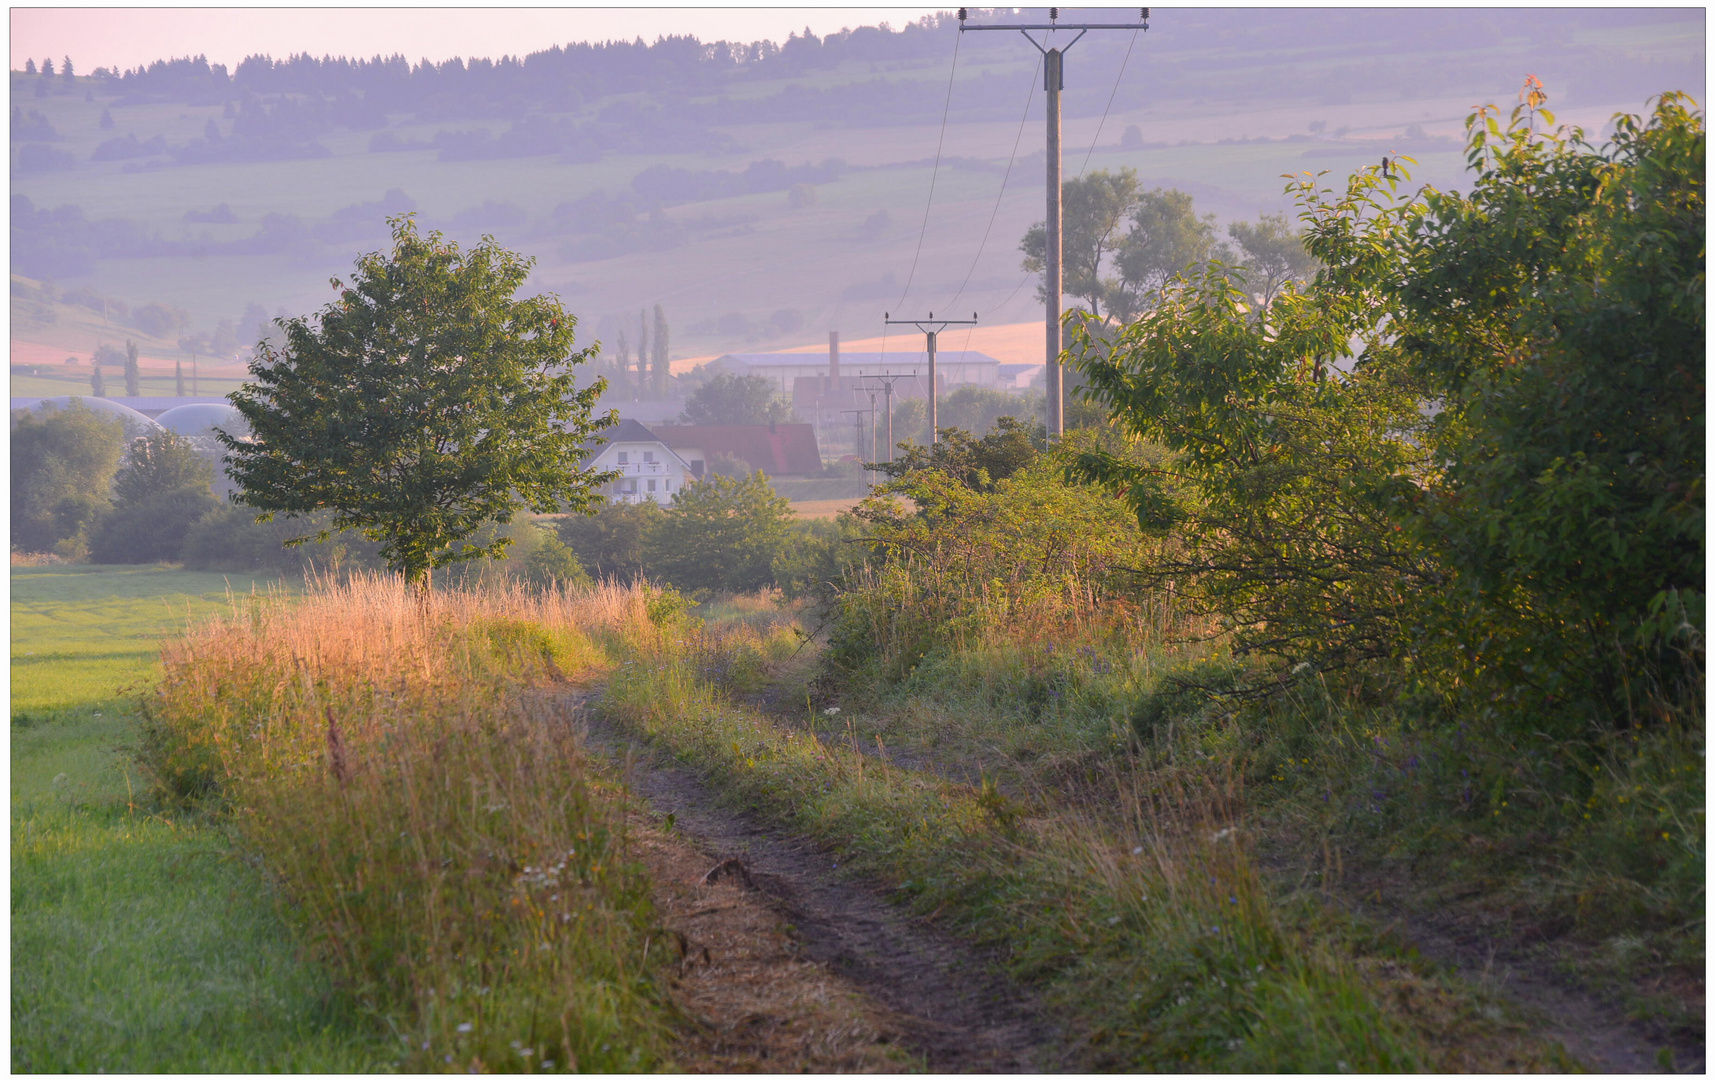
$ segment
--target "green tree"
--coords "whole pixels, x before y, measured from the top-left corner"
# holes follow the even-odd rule
[[[723,372],[697,388],[688,399],[679,420],[684,423],[694,425],[748,425],[790,421],[792,413],[790,404],[777,396],[774,385],[767,377],[759,375],[736,376]]]
[[[1182,545],[1156,569],[1183,582],[1233,629],[1238,646],[1327,669],[1375,659],[1431,690],[1477,704],[1496,722],[1585,737],[1618,721],[1640,722],[1640,702],[1657,695],[1701,694],[1701,674],[1683,683],[1686,657],[1700,673],[1703,625],[1703,122],[1680,95],[1663,95],[1648,123],[1622,116],[1609,145],[1593,148],[1579,132],[1545,137],[1520,107],[1509,128],[1480,111],[1468,127],[1475,182],[1468,196],[1427,191],[1418,201],[1393,198],[1401,177],[1372,167],[1350,178],[1343,193],[1297,182],[1308,250],[1323,266],[1309,285],[1283,285],[1266,329],[1251,316],[1252,300],[1218,269],[1163,295],[1160,305],[1124,331],[1109,355],[1078,342],[1093,391],[1129,433],[1172,450],[1166,461],[1139,465],[1092,453],[1080,460],[1083,473],[1115,485],[1145,524],[1177,526]]]
[[[646,561],[652,574],[687,592],[747,591],[772,583],[772,565],[787,537],[793,514],[788,500],[775,494],[762,472],[738,479],[714,475],[677,491],[658,526],[651,531],[645,541]]]
[[[1238,245],[1243,256],[1239,277],[1246,291],[1254,297],[1258,312],[1265,312],[1287,282],[1308,280],[1315,273],[1318,264],[1305,248],[1301,234],[1291,226],[1284,215],[1262,215],[1256,223],[1232,222],[1227,232]]]
[[[1045,430],[1040,422],[1032,424],[1009,415],[998,417],[991,432],[979,439],[966,430],[954,427],[939,429],[940,439],[932,446],[909,446],[891,462],[880,462],[875,467],[891,479],[899,479],[916,470],[933,469],[947,473],[969,488],[978,491],[993,491],[997,483],[1032,464],[1045,447]]]
[[[131,397],[141,397],[140,382],[140,368],[138,354],[138,348],[135,342],[127,339],[126,344],[124,365],[123,369],[127,395]]]
[[[359,258],[351,282],[332,281],[340,297],[313,318],[282,319],[283,343],[259,342],[250,368],[252,379],[230,397],[251,427],[253,441],[221,435],[241,502],[269,516],[331,510],[333,529],[356,529],[377,542],[389,566],[420,586],[434,567],[500,554],[511,541],[503,535],[484,545],[467,542],[483,524],[508,522],[520,504],[540,513],[585,510],[596,502],[595,487],[614,478],[583,466],[582,441],[613,421],[591,419],[604,381],[578,390],[572,367],[589,359],[589,351],[574,351],[574,320],[551,295],[514,300],[534,262],[488,240],[466,251],[434,232],[420,237],[410,214],[391,218],[393,251]]]
[[[92,396],[98,398],[106,398],[106,387],[104,375],[99,360],[93,360],[90,379]]]
[[[1470,162],[1480,175],[1469,195],[1430,193],[1393,246],[1407,266],[1395,311],[1402,345],[1440,410],[1430,427],[1433,445],[1449,465],[1415,510],[1424,529],[1480,598],[1516,597],[1522,611],[1555,610],[1591,645],[1609,695],[1617,704],[1633,693],[1639,655],[1670,663],[1669,651],[1700,640],[1704,624],[1706,387],[1704,119],[1681,94],[1664,94],[1648,119],[1618,116],[1611,142],[1595,148],[1578,132],[1543,136],[1528,102],[1505,130],[1486,111],[1470,118]]]
[[[103,130],[110,130],[116,125],[109,109],[104,109],[98,121],[98,127]]]
[[[1064,183],[1062,198],[1063,233],[1062,238],[1063,282],[1065,293],[1083,300],[1095,316],[1103,318],[1103,307],[1121,286],[1117,278],[1103,276],[1125,235],[1122,227],[1141,199],[1136,170],[1124,167],[1115,174],[1102,169]],[[1030,274],[1045,271],[1046,235],[1045,222],[1037,222],[1026,232],[1019,249],[1025,254],[1023,269]],[[1038,285],[1038,299],[1046,301],[1045,286]]]
[[[17,412],[11,439],[11,541],[14,549],[30,552],[53,551],[57,545],[81,546],[86,530],[109,505],[109,489],[126,445],[122,421],[98,413],[74,399],[67,408]]]
[[[177,397],[182,397],[186,396],[186,387],[183,375],[182,366],[182,362],[175,360],[175,393]]]
[[[1140,195],[1132,214],[1132,225],[1120,245],[1115,259],[1119,271],[1117,287],[1110,293],[1109,309],[1117,320],[1127,323],[1152,305],[1164,286],[1183,271],[1195,275],[1200,264],[1231,257],[1216,238],[1214,215],[1196,216],[1191,195],[1176,189],[1155,189]]]
[[[570,515],[560,520],[558,530],[561,541],[575,553],[590,577],[601,580],[633,581],[651,572],[645,562],[648,536],[663,518],[664,511],[658,503],[648,500],[638,503],[612,503],[602,506],[598,512],[588,515]]]
[[[89,550],[93,561],[108,563],[146,563],[179,561],[187,534],[200,518],[221,506],[209,490],[214,474],[212,465],[194,450],[188,439],[164,430],[133,441],[125,462],[113,480],[113,509],[93,532]]]

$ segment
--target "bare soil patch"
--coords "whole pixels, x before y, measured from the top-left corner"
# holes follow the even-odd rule
[[[813,844],[725,803],[714,788],[691,770],[662,761],[591,713],[581,697],[566,700],[565,711],[583,729],[591,746],[623,764],[628,784],[660,823],[671,817],[671,841],[645,838],[641,846],[661,885],[667,928],[686,935],[684,969],[674,990],[684,1009],[709,1021],[702,1043],[694,1051],[707,1069],[900,1069],[902,1047],[934,1072],[1043,1072],[1065,1067],[1064,1040],[1027,991],[997,973],[993,957],[898,910],[874,886],[842,876],[836,859]],[[705,884],[701,876],[729,859],[741,865]]]

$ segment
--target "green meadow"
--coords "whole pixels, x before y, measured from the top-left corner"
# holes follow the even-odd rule
[[[158,640],[191,620],[223,610],[230,594],[271,587],[273,578],[188,572],[160,567],[75,566],[12,569],[11,885],[12,953],[11,1069],[16,1072],[368,1071],[392,1065],[392,1049],[362,1023],[296,943],[296,937],[259,870],[236,857],[224,834],[204,820],[167,811],[152,802],[131,758],[138,732],[138,697],[156,674]]]

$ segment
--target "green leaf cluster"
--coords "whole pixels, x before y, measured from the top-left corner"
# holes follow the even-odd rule
[[[1472,192],[1397,196],[1402,171],[1370,167],[1334,191],[1307,177],[1294,181],[1309,251],[1323,267],[1309,284],[1285,283],[1266,309],[1216,269],[1166,288],[1159,304],[1107,343],[1074,315],[1074,349],[1091,390],[1128,435],[1171,450],[1170,460],[1141,464],[1099,451],[1083,455],[1075,471],[1123,493],[1141,523],[1173,528],[1181,540],[1152,569],[1187,583],[1195,600],[1227,622],[1238,648],[1324,671],[1381,662],[1432,690],[1514,715],[1554,716],[1574,728],[1630,717],[1701,658],[1703,551],[1703,119],[1681,96],[1664,94],[1647,122],[1623,116],[1611,143],[1593,148],[1578,131],[1542,135],[1521,108],[1506,129],[1484,112],[1471,123]]]

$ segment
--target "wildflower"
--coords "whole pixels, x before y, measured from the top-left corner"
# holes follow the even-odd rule
[[[459,1033],[470,1033],[473,1029],[473,1024],[469,1022],[464,1022],[457,1025],[456,1030]]]
[[[833,706],[823,710],[823,715],[827,717],[832,717],[837,715],[841,712],[841,708],[837,706]]]
[[[1141,845],[1133,847],[1131,854],[1135,856],[1141,855],[1144,849]]]

